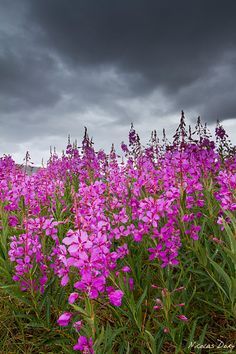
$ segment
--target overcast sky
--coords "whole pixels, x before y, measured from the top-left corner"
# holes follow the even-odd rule
[[[49,147],[55,145],[59,153],[65,146],[68,134],[74,139],[81,140],[84,126],[88,127],[89,133],[94,139],[96,149],[103,148],[108,152],[112,143],[118,148],[122,140],[126,141],[131,121],[140,134],[143,143],[148,141],[151,130],[156,129],[161,136],[162,127],[172,134],[179,119],[180,111],[184,110],[188,122],[194,122],[199,115],[213,127],[218,118],[222,121],[234,143],[236,142],[236,0],[200,0],[196,1],[178,0],[22,0],[0,0],[0,154],[11,154],[17,162],[21,162],[27,149],[31,152],[32,159],[36,165],[41,163],[42,156],[46,162],[49,155]]]

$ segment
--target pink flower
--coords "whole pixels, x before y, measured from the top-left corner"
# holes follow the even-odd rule
[[[18,223],[18,218],[15,216],[10,216],[9,219],[8,223],[10,227],[16,227]]]
[[[57,323],[61,326],[66,326],[68,325],[73,314],[69,312],[66,312],[64,313],[58,318]]]
[[[61,280],[61,284],[62,286],[66,286],[69,280],[69,278],[68,274],[67,274],[63,276]]]
[[[111,303],[112,304],[115,306],[121,306],[122,300],[122,298],[124,294],[121,290],[116,290],[112,292],[110,292],[108,296]]]
[[[131,270],[129,266],[124,266],[123,268],[122,266],[122,271],[126,273],[130,272]]]
[[[212,239],[215,243],[220,244],[224,243],[223,242],[223,241],[217,238],[213,237]]]
[[[106,291],[109,295],[110,293],[115,291],[114,287],[110,286],[108,286],[107,288],[106,286]]]
[[[186,289],[184,288],[186,287],[182,286],[180,287],[175,289],[171,292],[177,292],[175,291],[180,292]]]
[[[83,321],[78,321],[74,323],[73,326],[76,330],[77,332],[80,331],[83,325]]]
[[[80,336],[76,345],[74,345],[73,349],[83,351],[83,353],[92,354],[94,354],[94,351],[92,347],[93,346],[92,339],[91,337],[89,340],[84,336]]]
[[[105,289],[105,283],[106,281],[104,276],[96,277],[92,277],[90,273],[84,273],[82,279],[74,284],[74,286],[75,288],[85,292],[87,292],[88,296],[92,299],[97,298],[99,294],[99,292],[103,292]]]
[[[178,315],[177,318],[178,318],[182,321],[188,321],[188,318],[186,316],[182,315]]]
[[[129,286],[131,291],[133,291],[134,287],[134,280],[135,279],[131,278],[129,280]]]
[[[68,299],[69,304],[73,304],[77,299],[79,295],[78,293],[74,292],[75,293],[71,293]]]
[[[180,304],[176,304],[175,306],[184,307],[185,305],[185,303],[178,303]]]

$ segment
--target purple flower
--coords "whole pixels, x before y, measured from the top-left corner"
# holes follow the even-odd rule
[[[66,312],[64,313],[58,318],[57,323],[61,326],[66,326],[68,325],[73,314],[69,312]]]
[[[182,321],[188,321],[188,318],[186,316],[182,315],[178,315],[177,318],[178,318]]]
[[[134,287],[134,279],[133,278],[129,278],[129,286],[131,291],[133,291]]]
[[[91,337],[89,340],[84,336],[80,336],[76,345],[74,345],[73,349],[76,350],[82,351],[85,354],[94,354],[92,339]]]
[[[116,290],[114,291],[109,293],[108,296],[111,303],[112,304],[115,306],[121,306],[122,300],[122,298],[124,294],[121,290]]]
[[[123,141],[121,144],[121,149],[126,153],[130,152],[129,151],[128,147],[127,146]]]
[[[123,268],[122,266],[122,271],[125,273],[127,273],[131,271],[130,267],[128,266],[124,266]]]
[[[62,277],[61,281],[61,285],[63,286],[66,286],[69,280],[69,278],[68,274],[66,274]]]
[[[73,326],[77,332],[80,331],[83,325],[83,321],[78,321],[74,323]]]
[[[74,292],[72,293],[71,293],[68,299],[69,304],[73,304],[77,299],[79,295],[78,293]]]
[[[10,227],[16,227],[18,223],[18,218],[17,217],[13,215],[14,216],[10,216],[9,219],[8,223]]]

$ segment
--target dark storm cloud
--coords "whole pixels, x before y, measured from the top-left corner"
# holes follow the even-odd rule
[[[16,56],[14,53],[6,52],[0,55],[0,93],[3,103],[2,109],[10,110],[14,110],[19,107],[27,109],[27,108],[51,105],[59,99],[59,94],[57,88],[52,86],[50,81],[53,77],[48,78],[48,72],[55,70],[53,62],[48,55],[43,56],[33,53],[22,53],[23,55]],[[11,97],[11,102],[3,99]]]
[[[210,68],[221,60],[222,54],[228,50],[234,49],[236,37],[236,23],[235,19],[236,7],[235,1],[190,1],[124,0],[116,1],[104,0],[98,1],[88,0],[84,1],[80,0],[65,1],[61,0],[37,0],[31,2],[33,18],[40,24],[45,36],[45,40],[50,46],[71,63],[75,65],[95,66],[114,65],[123,72],[136,73],[140,79],[141,90],[151,90],[156,87],[160,87],[170,93],[174,93],[183,87],[208,74]]]
[[[52,44],[48,47],[43,40],[42,30],[44,30],[41,23],[34,20],[29,13],[30,5],[27,0],[21,2],[24,11],[19,11],[18,4],[15,0],[10,4],[5,0],[0,0],[1,9],[0,16],[0,113],[1,111],[0,120],[5,121],[7,113],[17,112],[19,119],[24,120],[34,120],[34,114],[32,114],[35,110],[48,109],[43,120],[50,120],[50,110],[63,102],[65,97],[70,97],[70,107],[66,106],[64,113],[70,113],[73,108],[79,113],[94,106],[111,106],[111,101],[123,95],[127,98],[133,95],[132,90],[127,86],[132,86],[137,80],[136,75],[125,73],[117,77],[116,69],[112,66],[100,67],[89,67],[81,64],[74,68],[64,62],[64,56],[56,52]],[[62,106],[59,110],[63,111]],[[22,115],[18,114],[22,111]]]
[[[5,149],[10,139],[22,145],[25,140],[36,143],[39,138],[41,146],[51,139],[60,140],[71,132],[82,129],[84,125],[90,127],[92,135],[102,143],[107,140],[107,130],[109,130],[110,144],[116,139],[120,141],[124,139],[122,135],[132,120],[144,132],[166,124],[173,124],[173,115],[178,116],[181,109],[185,110],[187,116],[202,115],[204,120],[214,122],[218,119],[236,119],[236,23],[235,19],[236,2],[232,0],[221,1],[125,0],[20,0],[0,0],[0,108],[1,138]]]
[[[236,99],[235,101],[236,93],[236,51],[232,50],[222,55],[223,58],[209,68],[207,75],[203,77],[200,77],[190,85],[183,87],[176,93],[175,98],[176,102],[186,109],[195,109],[205,120],[215,122],[218,118],[219,120],[236,118]]]
[[[187,88],[191,92],[193,85],[200,80],[204,83],[210,77],[212,68],[221,65],[225,53],[235,51],[236,39],[236,23],[235,19],[236,7],[235,1],[229,0],[224,2],[210,0],[206,1],[201,0],[196,2],[184,0],[180,1],[134,0],[122,0],[118,1],[102,0],[98,1],[90,0],[26,0],[21,2],[25,5],[24,20],[22,20],[22,29],[27,40],[21,39],[21,46],[18,50],[24,54],[9,53],[0,57],[0,74],[3,78],[0,87],[1,92],[17,98],[16,102],[23,101],[25,96],[28,105],[47,105],[60,100],[61,91],[67,92],[68,88],[58,84],[61,75],[54,76],[61,71],[52,59],[52,55],[56,56],[77,76],[82,67],[88,70],[104,70],[114,67],[120,75],[124,75],[130,96],[139,96],[146,95],[156,89],[162,90],[167,96],[176,101],[176,108],[182,105],[186,108],[201,105],[202,90],[194,91],[192,96],[183,94]],[[222,112],[223,118],[228,118],[228,109],[223,109],[225,99],[222,99]],[[85,99],[89,106],[93,101],[93,93]],[[236,114],[233,103],[227,99],[227,105],[233,108],[233,115]],[[231,75],[235,76],[235,67],[229,62],[232,71]],[[31,52],[25,54],[25,49],[30,46]],[[214,88],[209,95],[214,99]],[[106,87],[101,87],[102,91],[106,93]],[[1,1],[6,6],[6,0]],[[114,100],[120,95],[114,95]],[[225,82],[221,86],[225,96],[223,89]],[[94,81],[96,88],[96,77]],[[209,112],[209,108],[204,111]]]

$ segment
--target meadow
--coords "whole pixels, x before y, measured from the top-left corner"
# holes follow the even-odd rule
[[[25,172],[30,162],[26,158],[26,167],[19,167],[8,154],[0,157],[0,353],[89,353],[106,354],[185,353],[227,353],[236,351],[236,149],[232,146],[222,125],[217,124],[214,138],[199,118],[194,128],[187,128],[183,112],[181,121],[171,142],[164,135],[159,140],[155,130],[146,146],[141,144],[138,134],[132,124],[128,138],[128,144],[122,143],[123,159],[118,156],[113,145],[109,154],[101,150],[96,152],[86,129],[81,147],[69,141],[65,152],[59,157],[55,152],[51,154],[47,166],[30,175]]]

